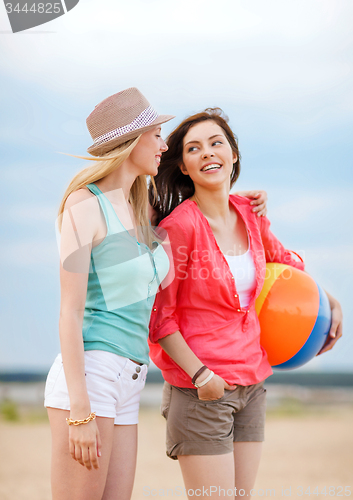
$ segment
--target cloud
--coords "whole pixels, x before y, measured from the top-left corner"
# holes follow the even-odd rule
[[[216,5],[210,0],[151,1],[135,0],[124,3],[108,0],[102,3],[93,0],[80,3],[73,11],[50,24],[57,33],[35,36],[2,37],[0,41],[5,55],[2,65],[4,73],[23,82],[28,81],[60,94],[80,100],[101,99],[103,95],[128,86],[138,85],[156,105],[174,102],[174,106],[199,107],[217,100],[240,104],[258,105],[275,112],[304,113],[300,125],[309,128],[315,123],[335,120],[339,116],[348,116],[353,109],[351,44],[353,40],[350,20],[353,14],[353,5],[350,1],[333,2],[326,0],[299,0],[287,2],[276,0],[255,0],[250,3],[240,0],[219,0]],[[72,123],[69,128],[80,134],[78,126]]]

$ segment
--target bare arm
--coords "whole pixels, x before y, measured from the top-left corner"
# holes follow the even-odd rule
[[[85,378],[84,353],[82,333],[83,316],[87,290],[88,275],[92,242],[97,229],[97,217],[94,203],[97,203],[86,190],[80,190],[71,194],[65,206],[61,235],[60,254],[60,267],[61,301],[59,327],[61,349],[64,369],[70,400],[70,418],[77,420],[85,419],[91,413]],[[70,426],[69,435],[69,446],[72,457],[87,468],[98,468],[98,461],[100,442],[98,429],[95,420],[87,424],[76,426]]]
[[[197,371],[204,365],[190,348],[179,331],[178,331],[159,340],[159,343],[165,352],[192,378]],[[215,374],[213,378],[206,384],[202,387],[198,389],[198,397],[202,400],[213,400],[221,398],[224,393],[224,389],[232,390],[236,388],[236,386],[229,386],[222,378]],[[199,383],[203,381],[209,374],[211,370],[205,370],[198,378],[195,382]]]

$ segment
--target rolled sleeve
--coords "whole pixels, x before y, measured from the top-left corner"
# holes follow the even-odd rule
[[[162,284],[161,289],[157,295],[153,306],[149,328],[149,338],[151,343],[157,343],[161,338],[181,330],[180,329],[177,311],[177,299],[181,283],[187,276],[186,270],[188,261],[188,239],[184,230],[173,217],[169,217],[163,220],[160,225],[168,233],[168,242],[169,248],[165,248],[170,260],[170,267],[169,274]]]

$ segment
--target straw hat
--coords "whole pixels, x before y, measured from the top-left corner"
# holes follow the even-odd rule
[[[107,98],[98,104],[86,120],[87,126],[94,143],[86,150],[91,154],[95,156],[101,156],[127,141],[134,138],[151,129],[174,118],[172,115],[160,115],[152,108],[147,100],[138,89],[133,87],[122,91]]]

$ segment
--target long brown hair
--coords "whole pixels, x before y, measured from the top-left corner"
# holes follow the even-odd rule
[[[237,155],[237,160],[234,164],[232,173],[230,179],[230,188],[235,184],[240,172],[240,156],[237,139],[228,125],[228,118],[220,108],[207,108],[204,111],[186,118],[174,131],[172,131],[166,140],[169,149],[163,153],[157,175],[154,178],[154,182],[149,185],[149,200],[156,213],[155,225],[159,224],[159,222],[170,214],[180,203],[189,198],[194,194],[195,190],[194,184],[190,177],[182,174],[180,167],[183,161],[183,140],[189,129],[198,123],[208,120],[212,120],[222,128],[233,152]]]

